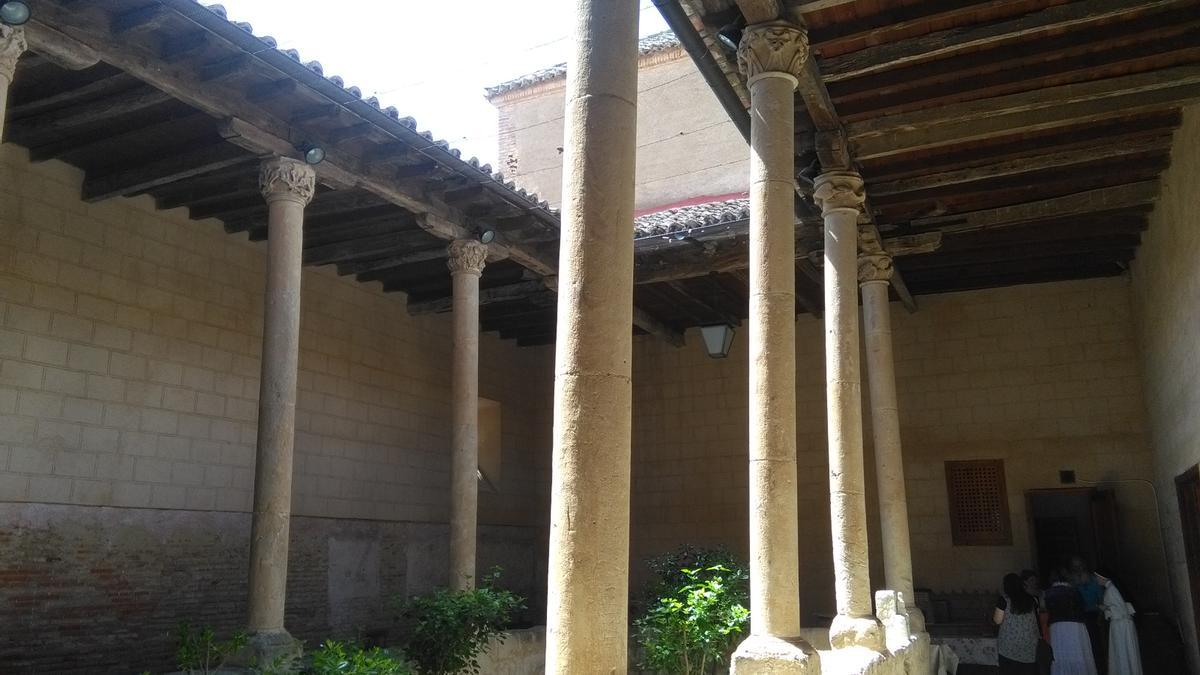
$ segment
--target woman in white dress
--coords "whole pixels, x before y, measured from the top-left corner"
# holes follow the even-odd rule
[[[1102,604],[1103,611],[1109,623],[1108,656],[1108,675],[1143,675],[1136,629],[1132,618],[1134,613],[1133,606],[1126,602],[1114,583],[1104,576],[1097,573],[1096,577],[1105,588]]]

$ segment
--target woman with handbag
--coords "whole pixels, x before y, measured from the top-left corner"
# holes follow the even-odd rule
[[[999,626],[997,645],[1000,675],[1037,675],[1037,652],[1040,639],[1038,622],[1037,601],[1025,591],[1024,584],[1018,574],[1007,574],[1003,580],[1003,592],[998,599],[993,614],[993,622]]]

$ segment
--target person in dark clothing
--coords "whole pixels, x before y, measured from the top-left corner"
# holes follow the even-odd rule
[[[1061,568],[1052,575],[1052,584],[1044,593],[1045,608],[1048,614],[1050,641],[1053,653],[1052,675],[1098,675],[1085,623],[1084,600],[1080,592],[1070,583],[1067,571]]]
[[[1027,593],[1020,577],[1015,574],[1007,574],[1003,580],[1003,592],[997,600],[992,619],[999,627],[997,646],[1000,675],[1038,675],[1036,660],[1039,635],[1037,613],[1037,600]]]
[[[1083,599],[1084,621],[1087,628],[1094,658],[1101,672],[1106,671],[1107,641],[1107,627],[1103,625],[1103,614],[1102,601],[1105,590],[1081,556],[1073,556],[1070,561],[1069,580],[1081,594]]]

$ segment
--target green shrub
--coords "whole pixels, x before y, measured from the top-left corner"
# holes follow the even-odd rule
[[[748,596],[748,576],[743,567],[726,552],[687,548],[651,561],[651,567],[659,577],[651,586],[654,595],[634,625],[637,639],[643,650],[642,669],[684,675],[703,675],[725,665],[749,623]],[[688,566],[688,562],[699,562],[703,565]]]
[[[179,669],[190,674],[197,673],[208,674],[221,668],[230,657],[241,650],[246,646],[249,637],[243,632],[235,633],[229,640],[223,641],[216,640],[214,632],[211,628],[206,627],[194,630],[187,622],[181,622],[177,628],[178,646],[176,652],[176,662]]]
[[[478,588],[467,591],[440,589],[428,595],[416,596],[400,603],[404,638],[403,651],[423,675],[439,675],[464,672],[475,674],[481,672],[478,658],[492,637],[503,639],[503,632],[511,624],[514,614],[524,608],[524,599],[514,593],[496,588],[500,573],[498,568],[481,580]]]
[[[406,661],[379,647],[374,647],[368,650],[357,645],[330,640],[326,640],[319,648],[310,654],[311,665],[308,671],[315,675],[411,675],[413,671]]]

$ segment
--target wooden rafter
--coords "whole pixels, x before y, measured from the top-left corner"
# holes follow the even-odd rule
[[[1019,131],[1028,132],[1072,125],[1124,115],[1161,110],[1200,99],[1200,66],[1180,66],[1146,73],[1050,88],[851,123],[847,127],[852,147],[860,160],[880,158],[920,149],[987,139]]]
[[[827,82],[838,82],[887,70],[891,70],[922,62],[950,58],[957,54],[973,51],[1069,29],[1085,28],[1090,25],[1156,9],[1187,4],[1190,0],[1078,0],[1069,4],[1053,6],[1012,20],[940,31],[917,37],[873,46],[847,54],[822,60],[821,69]]]

